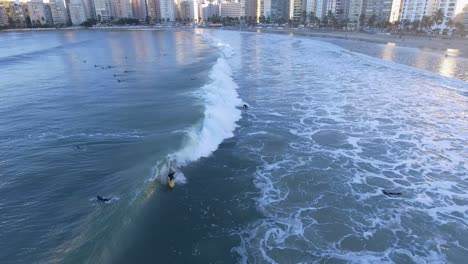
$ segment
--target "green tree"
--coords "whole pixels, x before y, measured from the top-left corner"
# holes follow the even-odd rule
[[[448,20],[447,18],[446,24],[449,29],[450,31],[455,24],[454,21],[450,18]]]
[[[88,27],[92,27],[92,26],[97,24],[97,20],[95,19],[89,19],[84,22],[80,24],[82,25],[80,26]]]
[[[433,19],[434,21],[437,25],[441,25],[443,23],[444,19],[445,18],[444,13],[442,9],[438,9],[436,13],[433,15]]]
[[[364,27],[366,19],[366,17],[364,13],[362,13],[359,17],[359,26],[360,28]]]
[[[412,23],[408,20],[406,19],[402,21],[403,23],[404,28],[407,29],[408,29],[408,28],[411,24]]]
[[[371,14],[373,15],[368,19],[368,23],[369,27],[374,27],[377,16],[375,14]]]
[[[423,16],[421,22],[421,27],[427,29],[432,26],[432,22],[431,17],[427,16]]]
[[[416,21],[415,19],[412,23],[412,26],[413,30],[417,31],[419,29],[420,25],[420,21],[416,19]]]
[[[456,27],[458,33],[463,34],[464,34],[464,29],[465,31],[464,25],[463,23],[457,22],[453,25]]]

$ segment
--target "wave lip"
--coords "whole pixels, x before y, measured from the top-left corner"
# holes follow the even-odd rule
[[[241,111],[238,107],[242,106],[243,102],[239,97],[237,92],[238,86],[234,81],[232,77],[232,71],[226,59],[231,57],[233,52],[230,46],[220,42],[209,35],[203,33],[202,37],[210,42],[211,45],[217,48],[221,51],[221,56],[214,65],[209,74],[209,82],[202,87],[195,95],[202,100],[205,108],[203,121],[189,128],[186,135],[182,148],[175,153],[169,155],[166,161],[156,170],[156,176],[166,174],[170,168],[178,167],[186,165],[203,157],[207,157],[211,155],[225,139],[232,137],[237,126],[236,122],[241,119]],[[181,172],[177,170],[176,181],[183,183],[186,181]],[[167,177],[161,177],[162,181]]]
[[[218,148],[219,145],[224,139],[232,137],[234,131],[237,126],[236,123],[241,117],[241,112],[237,107],[243,103],[239,98],[236,90],[238,87],[231,77],[231,70],[224,58],[219,58],[213,68],[210,74],[211,82],[203,86],[198,94],[199,98],[203,100],[205,106],[204,117],[201,127],[198,125],[191,128],[189,130],[184,148],[179,151],[175,154],[177,162],[183,165],[187,163],[209,155]]]

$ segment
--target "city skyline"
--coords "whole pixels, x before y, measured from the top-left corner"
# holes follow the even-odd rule
[[[370,0],[224,0],[72,0],[68,2],[64,0],[55,0],[48,3],[43,0],[31,0],[23,4],[25,9],[26,15],[30,18],[32,26],[72,25],[78,26],[89,20],[108,23],[120,19],[134,19],[148,23],[173,22],[216,22],[218,17],[243,19],[249,22],[260,23],[295,24],[295,28],[300,23],[304,25],[317,24],[350,30],[357,30],[366,27],[371,28],[376,27],[385,28],[391,25],[401,28],[439,29],[441,34],[446,30],[451,32],[454,27],[454,18],[458,13],[454,11],[463,7],[466,0]],[[18,1],[4,1],[0,2],[10,6]],[[3,22],[0,26],[9,26],[8,21]],[[7,16],[14,16],[7,8]],[[23,24],[25,19],[18,19]]]

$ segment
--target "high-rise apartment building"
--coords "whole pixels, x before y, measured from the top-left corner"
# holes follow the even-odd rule
[[[242,10],[241,3],[235,2],[228,2],[226,3],[222,3],[220,6],[220,16],[223,17],[239,17],[244,16],[244,14]]]
[[[277,21],[280,19],[286,21],[289,19],[290,15],[289,11],[290,7],[290,1],[288,0],[264,0],[264,15],[266,19],[271,18],[272,21]]]
[[[467,3],[463,9],[463,23],[465,32],[467,32],[468,30],[468,5]]]
[[[117,18],[133,18],[133,12],[131,0],[111,0],[112,12],[114,17]],[[151,1],[156,1],[160,2],[157,0],[153,0]],[[151,0],[148,1],[149,4]]]
[[[401,4],[401,0],[367,0],[365,16],[366,15],[367,20],[375,14],[375,23],[392,22],[399,20],[399,12]]]
[[[102,22],[106,21],[110,21],[113,16],[113,12],[111,4],[111,0],[94,0],[94,6],[96,14],[96,18],[97,20]]]
[[[54,25],[65,25],[68,23],[69,19],[67,9],[64,0],[49,0],[49,4],[51,9],[51,13]]]
[[[85,0],[70,0],[70,7],[69,5],[70,13],[70,18],[73,25],[79,25],[87,20],[88,18],[85,11],[84,1],[87,1]]]
[[[26,23],[27,13],[26,9],[24,5],[18,2],[19,3],[10,4],[9,10],[11,21],[10,27],[19,28],[21,28],[26,27]]]
[[[219,16],[220,14],[220,9],[219,5],[215,2],[214,3],[210,2],[203,4],[202,13],[202,19],[206,21],[207,20],[213,16]]]
[[[362,21],[361,16],[364,15],[365,17],[366,5],[367,0],[352,0],[350,1],[348,17],[349,21],[347,25],[351,30],[355,30],[359,28],[364,26],[365,25],[360,23],[365,21]]]
[[[323,19],[327,14],[327,0],[317,0],[316,3],[316,12],[315,10],[316,15],[319,19]]]
[[[344,21],[349,18],[349,12],[351,0],[337,0],[337,8],[336,13],[337,17],[343,21]]]
[[[258,8],[259,10],[259,0],[246,0],[245,3],[245,15],[248,19],[249,17],[252,19],[255,17],[259,16],[257,13]]]
[[[147,2],[148,16],[150,17],[150,21],[154,23],[155,22],[159,22],[161,18],[160,1],[161,0],[148,0]]]
[[[438,10],[440,10],[443,12],[444,16],[444,20],[442,24],[440,26],[441,29],[445,29],[448,27],[447,23],[449,20],[453,20],[456,14],[456,12],[455,12],[457,4],[457,0],[439,0],[438,6]]]
[[[49,3],[45,4],[45,8],[46,22],[47,25],[54,25],[53,19],[51,11],[51,8],[49,4],[47,4]]]
[[[192,20],[196,22],[200,22],[200,15],[198,5],[199,5],[197,1],[198,0],[189,0],[190,4],[190,13]]]
[[[0,4],[0,27],[8,27],[9,25],[8,17],[6,7],[2,4]]]
[[[144,20],[146,19],[147,15],[146,0],[132,0],[132,3],[133,15],[135,19]],[[161,0],[161,2],[166,1],[168,0]]]
[[[317,1],[315,0],[303,0],[305,3],[305,9],[307,17],[307,21],[311,20],[310,19],[310,15],[313,11],[314,14],[316,11],[316,7]]]
[[[164,21],[175,21],[175,13],[174,0],[160,0],[161,19]]]
[[[421,21],[423,16],[427,16],[432,17],[437,10],[438,6],[438,0],[403,0],[401,12],[401,19],[402,21],[406,20],[411,22],[417,20]]]
[[[32,25],[52,25],[53,23],[52,19],[51,18],[50,9],[48,9],[42,0],[31,0],[28,4],[28,10]]]
[[[301,20],[302,12],[302,1],[306,1],[304,0],[289,0],[289,19],[299,21]]]
[[[190,0],[185,0],[181,2],[180,3],[180,18],[184,21],[189,21],[193,22],[193,21],[197,22],[199,18],[198,9],[198,4],[196,1]]]
[[[297,21],[299,21],[301,20],[302,10],[302,1],[306,1],[304,0],[288,0],[290,1],[289,10],[289,19]]]
[[[264,6],[264,12],[262,13],[265,18],[271,18],[272,14],[272,1],[275,1],[273,0],[263,0]]]

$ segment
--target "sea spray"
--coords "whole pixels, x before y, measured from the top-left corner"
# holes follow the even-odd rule
[[[199,159],[211,155],[225,139],[232,137],[237,126],[236,122],[241,119],[241,111],[239,108],[243,103],[239,97],[237,91],[238,87],[232,78],[232,71],[226,59],[233,55],[233,51],[231,47],[213,38],[209,35],[203,34],[202,37],[221,51],[221,55],[211,70],[209,77],[209,82],[202,87],[194,95],[200,99],[203,103],[205,108],[203,121],[187,129],[182,148],[175,153],[168,155],[165,160],[156,164],[154,173],[155,177],[159,177],[160,181],[167,182],[166,176],[170,169],[176,170],[176,183],[186,183],[185,177],[179,168]]]

